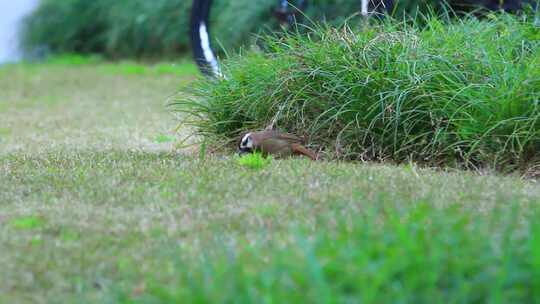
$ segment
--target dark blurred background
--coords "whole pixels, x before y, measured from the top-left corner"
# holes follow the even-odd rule
[[[151,59],[183,56],[190,52],[188,30],[191,0],[121,0],[117,1],[105,0],[42,0],[37,9],[25,19],[21,37],[21,46],[27,54],[38,56],[54,53],[68,53],[99,54],[110,59],[125,58]],[[210,21],[214,46],[218,49],[236,49],[253,38],[253,33],[276,28],[277,22],[272,16],[278,0],[214,0]],[[338,23],[360,10],[359,0],[312,0],[305,13],[314,20]],[[430,7],[436,10],[441,9],[443,1],[427,0],[405,0],[395,2],[394,16],[400,17],[406,14],[426,13]],[[469,9],[477,4],[493,9],[514,9],[519,1],[462,0],[459,5],[454,0],[452,6],[460,9]]]

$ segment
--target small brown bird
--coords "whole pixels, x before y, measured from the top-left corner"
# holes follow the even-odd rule
[[[303,146],[303,140],[297,136],[292,134],[280,132],[275,130],[263,130],[265,131],[249,132],[242,136],[238,146],[240,154],[260,152],[264,155],[273,155],[277,157],[286,157],[294,155],[303,155],[308,157],[313,160],[317,160],[317,155],[312,151]]]

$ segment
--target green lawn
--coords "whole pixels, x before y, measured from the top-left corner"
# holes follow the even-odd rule
[[[147,67],[128,63],[116,65],[93,62],[74,63],[61,61],[33,66],[21,65],[0,67],[0,303],[101,303],[266,302],[374,303],[389,302],[531,302],[540,298],[540,228],[539,219],[540,187],[532,180],[467,172],[444,172],[407,166],[330,162],[311,162],[304,159],[274,161],[261,170],[242,167],[232,155],[215,155],[202,159],[190,152],[173,150],[176,122],[164,106],[167,98],[192,79],[195,72],[192,65]]]

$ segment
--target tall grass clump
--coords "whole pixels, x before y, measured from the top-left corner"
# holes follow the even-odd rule
[[[190,113],[195,119],[191,122],[200,133],[211,137],[230,138],[245,129],[262,128],[274,121],[279,128],[309,136],[313,145],[323,147],[332,156],[349,159],[407,161],[413,160],[435,165],[477,167],[515,168],[534,165],[540,158],[540,29],[527,17],[519,17],[503,14],[493,14],[481,20],[471,17],[453,21],[432,17],[426,19],[423,27],[406,22],[385,21],[377,22],[358,31],[352,31],[346,26],[339,29],[321,26],[306,35],[289,35],[279,38],[267,38],[267,52],[250,51],[229,60],[224,66],[225,78],[218,80],[200,80],[191,93],[193,97],[177,101],[174,105],[179,111]]]

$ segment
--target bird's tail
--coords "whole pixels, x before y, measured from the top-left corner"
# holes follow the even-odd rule
[[[292,150],[294,154],[297,154],[304,155],[315,161],[316,160],[318,159],[317,154],[314,152],[310,150],[299,144],[292,144]]]

